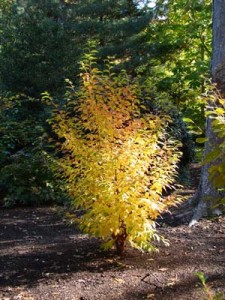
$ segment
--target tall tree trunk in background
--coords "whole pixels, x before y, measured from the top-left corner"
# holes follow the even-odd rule
[[[213,82],[217,84],[217,87],[224,96],[225,94],[225,0],[213,0],[213,43],[211,67],[211,73]],[[194,215],[190,223],[190,227],[203,216],[208,216],[214,214],[214,208],[215,200],[219,198],[220,196],[218,192],[212,185],[209,179],[209,175],[208,170],[211,165],[206,165],[202,167],[200,182],[198,191],[195,197],[198,204],[195,211]],[[211,122],[210,118],[207,118],[206,123],[206,136],[208,140],[205,145],[204,156],[205,156],[218,144],[218,140],[215,134],[212,130]]]

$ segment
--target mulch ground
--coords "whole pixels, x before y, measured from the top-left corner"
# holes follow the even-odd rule
[[[175,227],[164,224],[159,228],[159,232],[170,241],[170,246],[159,245],[159,253],[142,253],[128,248],[123,256],[118,256],[114,250],[103,252],[100,248],[100,241],[81,234],[75,226],[68,226],[68,222],[62,215],[62,208],[33,208],[1,209],[0,214],[0,300],[120,300],[152,299],[161,300],[194,300],[205,299],[206,295],[195,273],[202,271],[207,278],[208,285],[212,293],[225,292],[225,221],[223,217],[213,220],[203,220],[190,229],[186,223]]]

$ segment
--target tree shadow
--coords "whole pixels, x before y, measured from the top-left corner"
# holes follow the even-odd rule
[[[162,285],[151,282],[152,276],[150,280],[145,281],[146,285],[144,290],[143,288],[142,291],[137,291],[137,289],[130,289],[121,296],[121,298],[115,298],[114,300],[132,299],[133,300],[147,299],[162,300],[162,299],[171,300],[178,299],[176,300],[191,299],[206,299],[207,295],[204,289],[199,280],[195,274],[191,274],[183,280],[180,281],[176,284],[169,286]],[[216,283],[220,282],[223,287],[225,283],[225,272],[220,274],[212,273],[207,276],[207,284],[210,288],[212,293],[216,293],[211,286]],[[192,294],[194,298],[190,298],[193,297],[189,294]]]
[[[113,261],[106,261],[106,259],[114,256],[114,252],[103,252],[100,248],[100,241],[83,234],[74,226],[66,226],[65,222],[62,217],[51,213],[48,209],[44,209],[35,210],[30,209],[19,210],[6,210],[1,212],[0,227],[0,286],[9,286],[32,285],[43,279],[48,279],[51,277],[69,277],[71,274],[82,271],[95,272],[104,271],[117,268],[117,264]]]

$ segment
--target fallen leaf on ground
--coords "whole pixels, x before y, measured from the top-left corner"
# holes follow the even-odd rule
[[[153,294],[148,294],[147,297],[147,299],[154,299],[155,298],[155,294],[151,293]]]
[[[177,279],[175,276],[174,278],[170,278],[167,283],[167,286],[173,286],[177,283]]]
[[[119,278],[114,278],[114,282],[115,281],[119,283],[124,283],[125,281],[123,279]]]

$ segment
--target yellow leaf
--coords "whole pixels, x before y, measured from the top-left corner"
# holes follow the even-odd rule
[[[114,278],[114,282],[115,281],[121,284],[126,282],[122,279],[120,278]]]
[[[155,297],[155,295],[156,294],[152,293],[147,295],[147,299],[154,299]]]
[[[177,172],[177,165],[181,154],[178,150],[179,146],[177,142],[167,139],[166,127],[171,118],[165,115],[158,116],[151,113],[145,113],[141,107],[143,101],[138,99],[141,94],[138,85],[130,82],[129,77],[124,71],[117,75],[110,76],[110,70],[103,72],[89,64],[88,59],[83,62],[82,78],[80,90],[69,96],[69,106],[71,110],[61,108],[55,114],[55,118],[52,122],[54,132],[59,136],[62,150],[62,157],[60,161],[62,167],[62,178],[66,180],[66,187],[74,202],[75,207],[81,209],[85,212],[78,220],[82,230],[91,235],[102,238],[105,242],[105,250],[121,243],[129,242],[133,247],[150,251],[154,250],[150,240],[161,240],[156,233],[155,221],[159,214],[166,210],[168,206],[177,203],[177,198],[163,199],[163,190],[167,187],[172,188]],[[116,280],[120,283],[124,282],[122,278]]]
[[[159,271],[164,272],[168,270],[168,268],[160,268]]]

